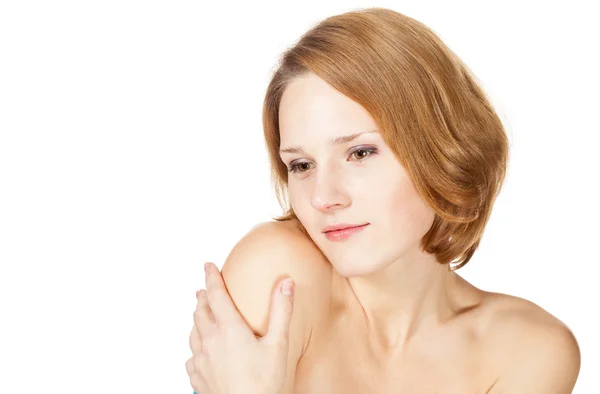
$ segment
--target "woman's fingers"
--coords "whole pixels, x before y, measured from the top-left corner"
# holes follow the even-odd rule
[[[186,367],[186,371],[187,373],[190,377],[190,379],[195,372],[195,369],[193,365],[193,357],[187,360],[185,365]]]
[[[214,314],[212,312],[208,303],[206,295],[206,290],[200,289],[198,296],[198,300],[197,307],[194,313],[194,324],[197,331],[200,337],[200,341],[205,337],[211,334],[217,327],[217,325]]]
[[[200,371],[196,365],[197,363],[194,362],[194,357],[188,359],[186,363],[186,370],[189,376],[190,380],[190,384],[196,393],[201,394],[205,393],[209,393],[206,383],[201,376]]]
[[[219,324],[232,324],[245,325],[245,322],[237,310],[227,290],[223,279],[221,273],[215,265],[207,262],[205,279],[207,292],[207,299],[216,319]]]
[[[197,298],[198,300],[196,309],[194,312],[194,325],[190,334],[189,344],[193,354],[192,358],[188,359],[186,363],[186,370],[189,376],[191,386],[197,394],[209,393],[207,384],[203,378],[203,364],[206,368],[204,356],[202,353],[202,343],[203,339],[212,334],[218,327],[213,313],[208,303],[206,290],[202,289],[198,291]]]
[[[195,355],[200,353],[202,349],[201,344],[201,339],[200,334],[198,330],[194,324],[190,333],[189,342],[189,346],[193,354]]]

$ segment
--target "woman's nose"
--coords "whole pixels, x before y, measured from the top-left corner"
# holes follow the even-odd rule
[[[344,189],[342,180],[334,173],[330,173],[328,174],[318,174],[312,192],[311,199],[311,203],[314,208],[320,211],[325,212],[349,206],[351,200]]]

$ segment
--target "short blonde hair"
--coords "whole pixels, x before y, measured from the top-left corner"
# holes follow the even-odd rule
[[[288,83],[295,78],[311,72],[366,109],[375,121],[385,141],[410,176],[417,190],[436,213],[433,224],[421,241],[422,250],[434,254],[440,264],[456,263],[452,270],[459,269],[469,261],[477,248],[504,180],[507,166],[509,142],[502,123],[473,74],[433,31],[419,21],[389,9],[375,7],[356,10],[327,18],[310,29],[291,47],[282,54],[268,86],[263,107],[263,127],[271,168],[271,177],[277,198],[286,214],[273,218],[278,221],[299,220],[288,202],[287,190],[288,172],[279,155],[280,141],[278,115],[281,97]]]

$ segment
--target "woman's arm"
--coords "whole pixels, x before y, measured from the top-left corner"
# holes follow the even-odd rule
[[[271,298],[274,287],[285,276],[293,277],[295,284],[294,309],[289,332],[289,350],[287,364],[287,373],[282,394],[292,394],[294,389],[296,369],[299,360],[308,343],[313,324],[318,313],[323,313],[327,305],[327,277],[324,273],[323,257],[309,244],[309,240],[286,229],[282,223],[268,222],[256,226],[236,244],[223,265],[221,272],[228,291],[236,307],[257,336],[263,336],[267,333]]]

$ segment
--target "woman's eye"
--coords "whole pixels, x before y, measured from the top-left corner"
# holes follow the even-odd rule
[[[377,148],[373,147],[368,147],[370,148],[359,148],[351,152],[350,156],[356,157],[357,161],[363,161],[367,158],[377,153]]]
[[[350,155],[357,159],[357,161],[362,161],[366,158],[377,152],[377,148],[360,148],[351,152]],[[306,162],[302,162],[291,165],[289,169],[288,167],[288,172],[297,173],[303,173],[310,169],[310,163]]]
[[[300,162],[302,163],[293,164],[288,170],[288,172],[296,173],[297,172],[301,173],[307,171],[298,171],[298,169],[300,166],[309,165],[311,164],[306,162]],[[303,167],[301,168],[306,168],[304,167]]]
[[[364,152],[366,154],[358,156],[353,156],[356,157],[360,160],[361,160],[367,157],[371,154],[375,152],[374,151],[373,149],[362,148],[364,149],[358,149],[352,152],[351,155],[353,155],[360,152]]]

